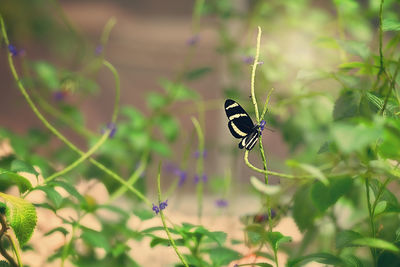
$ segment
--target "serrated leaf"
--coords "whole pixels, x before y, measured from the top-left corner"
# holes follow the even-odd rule
[[[374,238],[365,237],[363,238],[357,239],[352,241],[351,243],[354,245],[366,246],[369,247],[381,249],[391,251],[396,253],[400,253],[400,249],[393,244],[385,240]]]
[[[382,22],[382,30],[385,31],[400,31],[400,21],[396,20],[397,19],[388,18],[384,18]]]
[[[341,249],[345,247],[354,246],[353,244],[352,246],[352,241],[362,238],[362,236],[360,233],[350,230],[345,230],[340,232],[339,232],[336,237],[336,247],[337,249]]]
[[[85,228],[82,228],[83,232],[81,236],[81,237],[87,244],[92,246],[95,247],[103,248],[107,253],[109,252],[111,248],[109,242],[103,233],[87,228],[83,227]]]
[[[30,181],[14,172],[3,169],[0,168],[0,185],[4,187],[9,187],[7,186],[16,185],[19,189],[20,193],[23,193],[32,188]]]
[[[333,117],[335,121],[341,120],[349,118],[354,117],[358,114],[358,108],[361,100],[361,96],[358,92],[354,91],[346,90],[348,91],[344,91],[336,101],[334,107],[333,113]]]
[[[277,185],[267,185],[255,177],[253,175],[250,179],[250,181],[253,187],[258,191],[266,195],[272,196],[280,192],[281,190],[281,186]]]
[[[16,197],[0,192],[0,197],[4,199],[7,207],[6,215],[7,219],[15,234],[19,242],[20,246],[23,246],[31,237],[36,225],[37,221],[37,216],[35,208],[31,203],[21,198]]]
[[[11,166],[11,171],[16,172],[24,172],[32,174],[36,176],[36,178],[39,174],[34,168],[34,167],[27,163],[21,160],[15,159],[17,160],[12,161]]]
[[[333,178],[328,180],[330,181],[329,185],[325,185],[318,181],[314,183],[311,189],[311,197],[315,206],[319,209],[320,212],[323,212],[331,206],[335,204],[338,199],[345,194],[351,189],[352,181],[351,177],[344,177],[342,178]]]
[[[314,261],[319,263],[331,265],[336,266],[342,266],[345,264],[343,260],[338,257],[328,253],[315,253],[309,255],[290,260],[287,263],[287,267],[290,267],[301,266],[309,262],[313,262]]]

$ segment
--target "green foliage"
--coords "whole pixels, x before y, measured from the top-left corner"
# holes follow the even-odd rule
[[[34,230],[36,226],[37,218],[35,207],[30,203],[23,199],[2,193],[0,191],[0,197],[3,198],[7,207],[6,213],[7,219],[17,238],[21,246],[25,244],[31,237]]]

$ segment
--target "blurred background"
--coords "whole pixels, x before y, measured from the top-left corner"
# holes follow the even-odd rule
[[[227,120],[223,107],[225,99],[231,98],[239,102],[255,120],[250,94],[251,69],[255,54],[257,26],[262,28],[260,60],[256,76],[256,96],[261,110],[270,90],[274,88],[266,118],[268,130],[264,130],[262,138],[270,170],[287,172],[291,169],[288,159],[309,163],[321,162],[324,156],[318,154],[329,133],[327,125],[333,121],[332,114],[335,101],[344,87],[369,85],[370,81],[350,79],[346,67],[340,69],[341,63],[368,58],[378,48],[377,35],[379,0],[347,1],[343,0],[325,1],[297,0],[275,1],[237,0],[175,1],[109,1],[1,0],[0,11],[5,20],[10,41],[18,49],[15,58],[18,71],[29,93],[44,115],[78,147],[86,151],[95,143],[107,127],[115,128],[115,133],[96,153],[96,158],[121,176],[127,177],[142,164],[147,165],[135,185],[155,201],[155,185],[158,162],[163,161],[162,185],[171,206],[170,217],[177,221],[200,222],[217,230],[231,231],[230,236],[242,238],[240,217],[265,211],[265,205],[259,203],[259,195],[249,183],[250,176],[263,177],[247,168],[243,160],[244,152],[236,148],[239,140],[232,137],[227,127]],[[39,167],[44,177],[74,160],[77,156],[48,133],[29,107],[17,89],[7,63],[7,49],[3,42],[0,54],[0,124],[2,135],[10,138],[10,145],[16,153]],[[175,260],[172,249],[161,247],[151,250],[135,244],[133,251],[149,250],[134,258],[144,266],[162,266]],[[97,179],[105,183],[104,198],[116,191],[119,185],[86,162],[69,174],[70,179],[83,180]],[[115,94],[115,76],[100,64],[103,58],[110,62],[118,72],[121,84],[120,115],[115,125],[110,126]],[[293,237],[296,243],[301,237],[292,219],[282,219],[277,228]],[[196,184],[204,183],[204,216],[201,222],[198,218]],[[204,149],[199,150],[197,135],[191,119],[192,115],[199,120],[204,136]],[[388,0],[385,7],[387,17],[397,17],[395,1]],[[251,151],[250,162],[262,169],[262,162],[258,152]],[[286,184],[276,177],[270,176],[270,184]],[[204,158],[204,163],[199,168],[199,158]],[[123,204],[130,196],[119,198]]]

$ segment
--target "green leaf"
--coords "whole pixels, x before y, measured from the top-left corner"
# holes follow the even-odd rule
[[[62,188],[66,191],[72,196],[76,198],[80,203],[85,203],[86,201],[86,199],[77,191],[73,185],[62,180],[55,180],[48,184],[48,185],[53,187],[57,186]]]
[[[258,179],[256,177],[252,176],[250,179],[250,181],[253,187],[258,191],[266,195],[270,196],[278,194],[281,190],[281,186],[279,185],[268,185],[262,182]]]
[[[400,31],[400,21],[396,19],[388,18],[384,18],[382,22],[382,30],[385,31]]]
[[[220,231],[215,231],[213,232],[209,231],[203,227],[201,226],[194,231],[194,233],[200,233],[203,235],[208,237],[212,240],[213,240],[221,246],[225,243],[227,236],[228,235],[224,232]]]
[[[354,240],[362,238],[362,236],[360,233],[350,230],[346,230],[339,232],[336,237],[336,247],[337,249],[341,249],[345,247],[354,246],[352,243]]]
[[[141,219],[139,220],[143,220],[142,221],[150,219],[154,217],[154,212],[151,211],[146,209],[143,209],[139,210],[135,210],[133,211],[134,215],[135,215]]]
[[[280,232],[266,232],[266,236],[269,243],[272,247],[276,254],[278,250],[280,245],[280,244],[293,241],[291,237],[282,235]]]
[[[21,160],[15,159],[11,164],[11,171],[16,172],[24,172],[32,174],[36,176],[36,178],[39,174],[34,168],[34,167],[27,163]]]
[[[180,83],[175,83],[170,81],[166,79],[161,79],[160,82],[161,85],[165,90],[173,99],[181,101],[184,100],[197,99],[198,97],[198,93],[192,90],[184,85]]]
[[[329,183],[328,179],[325,176],[317,167],[307,164],[297,162],[297,161],[292,160],[288,160],[286,163],[288,166],[295,167],[299,168],[312,175],[312,177],[317,179],[323,183],[323,184],[328,185]]]
[[[325,185],[318,181],[314,183],[311,189],[311,197],[315,206],[319,209],[320,212],[323,212],[331,206],[335,204],[338,199],[345,194],[351,189],[352,183],[352,179],[349,177],[345,177],[341,178],[332,178],[328,180],[330,181],[329,185]]]
[[[216,247],[210,249],[206,251],[204,251],[208,253],[213,264],[213,266],[223,266],[228,264],[235,260],[239,259],[243,256],[238,252],[233,250],[225,247]]]
[[[160,127],[161,131],[165,137],[168,141],[174,141],[177,137],[179,133],[179,124],[177,120],[173,117],[169,115],[165,115],[158,117],[156,121],[157,121],[156,124]]]
[[[327,253],[315,253],[306,256],[300,257],[296,259],[289,260],[287,264],[287,267],[291,267],[300,266],[305,264],[309,262],[313,262],[313,261],[324,264],[336,266],[342,266],[346,263],[340,258],[331,254]]]
[[[38,186],[33,189],[36,190],[40,190],[44,192],[49,200],[53,203],[54,207],[56,210],[60,208],[64,198],[51,186],[46,185],[44,186]]]
[[[371,144],[375,143],[382,134],[383,131],[382,128],[377,128],[375,124],[371,126],[364,124],[353,125],[344,123],[336,123],[331,130],[332,136],[340,151],[346,154],[349,154],[356,151],[360,151],[365,148]]]
[[[143,129],[147,123],[147,120],[145,116],[138,110],[132,107],[129,106],[125,106],[121,108],[121,114],[128,118],[130,123],[134,129],[138,130],[139,129]]]
[[[384,212],[386,209],[388,205],[388,202],[386,201],[382,201],[378,202],[378,203],[375,208],[374,216],[376,216]]]
[[[212,68],[208,67],[202,67],[186,72],[184,75],[187,80],[195,80],[200,78],[212,71]]]
[[[365,67],[365,63],[363,62],[345,62],[347,63],[343,63],[339,65],[339,68],[342,69],[360,69]]]
[[[300,188],[295,194],[294,198],[293,213],[293,217],[300,231],[304,232],[307,229],[313,225],[314,220],[318,213],[316,208],[314,205],[310,195],[311,187],[307,185]]]
[[[366,246],[369,247],[381,249],[391,251],[396,253],[400,253],[400,249],[393,244],[385,240],[374,238],[365,237],[363,238],[357,239],[352,241],[351,243],[354,245]]]
[[[104,248],[107,253],[109,252],[111,248],[109,242],[102,232],[100,232],[84,227],[82,228],[83,232],[81,238],[89,245],[95,247]]]
[[[37,61],[33,66],[33,67],[42,83],[46,85],[49,88],[53,90],[59,90],[60,88],[60,82],[58,77],[57,70],[54,66],[44,61]]]
[[[4,187],[8,187],[12,185],[16,185],[19,189],[20,193],[23,193],[32,188],[30,181],[23,177],[11,171],[6,170],[0,168],[0,186]]]
[[[10,267],[9,263],[7,261],[1,260],[0,263],[0,267]]]
[[[165,96],[155,92],[149,92],[146,98],[148,107],[152,109],[153,110],[158,110],[165,106],[167,104],[167,100]]]
[[[37,221],[37,217],[35,208],[32,204],[21,198],[16,197],[2,193],[0,191],[0,197],[4,199],[7,207],[6,215],[7,219],[15,234],[19,242],[20,246],[23,246],[31,237],[36,225]]]
[[[150,146],[151,150],[157,153],[162,156],[167,157],[171,155],[171,151],[169,146],[166,144],[156,140],[152,140],[154,141],[151,141]]]
[[[349,118],[354,117],[358,114],[358,108],[360,103],[361,97],[361,96],[357,91],[353,91],[347,90],[343,92],[342,92],[341,96],[336,100],[334,107],[333,113],[333,117],[335,121],[341,120]]]

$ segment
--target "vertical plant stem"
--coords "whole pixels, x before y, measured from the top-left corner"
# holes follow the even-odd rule
[[[384,0],[381,0],[380,4],[379,17],[379,46],[380,64],[380,68],[378,73],[378,77],[383,73],[385,68],[384,69],[383,54],[383,37],[382,20],[382,16]]]
[[[20,253],[19,248],[17,245],[17,244],[14,239],[11,235],[7,233],[6,236],[9,241],[14,252],[15,256],[17,260],[17,263],[19,267],[23,267],[23,266]]]
[[[197,191],[198,209],[198,218],[200,219],[202,215],[203,199],[203,180],[204,170],[204,158],[201,156],[199,156],[197,160],[196,168],[196,172],[198,176],[199,180],[196,187]],[[204,135],[199,122],[195,117],[191,117],[192,122],[196,130],[196,131],[198,138],[198,148],[199,154],[202,155],[204,150]]]
[[[9,263],[12,267],[19,267],[19,266],[15,261],[13,257],[9,254],[8,253],[6,249],[3,245],[3,238],[6,234],[8,228],[6,219],[4,214],[0,214],[0,222],[1,226],[0,233],[0,253]]]
[[[170,242],[176,253],[178,257],[184,266],[189,267],[182,255],[180,253],[170,233],[166,224],[166,223],[162,208],[161,210],[160,208],[160,215],[163,226],[166,233]],[[161,194],[161,185],[160,181],[161,165],[161,161],[159,164],[158,170],[157,183],[158,199],[158,203],[161,203],[162,199]]]
[[[257,123],[261,122],[260,121],[259,113],[255,93],[255,76],[257,65],[259,64],[258,59],[259,59],[259,55],[261,36],[261,32],[262,34],[261,28],[259,25],[258,27],[257,41],[256,50],[256,54],[254,58],[253,67],[252,65],[251,82],[251,94],[252,102],[254,106],[256,117]]]
[[[368,208],[370,225],[371,229],[372,236],[374,239],[376,234],[375,231],[374,216],[372,211],[370,199],[369,184],[369,177],[366,177],[365,180],[365,187],[366,191],[367,203]],[[376,249],[374,248],[370,248],[374,263],[374,266],[377,266],[377,260]]]

